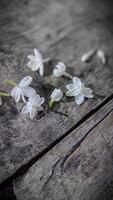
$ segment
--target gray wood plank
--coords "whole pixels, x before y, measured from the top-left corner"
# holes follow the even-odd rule
[[[112,95],[113,79],[112,65],[113,61],[112,55],[113,51],[113,45],[112,28],[111,23],[113,18],[112,14],[111,3],[103,2],[103,6],[100,2],[90,0],[84,1],[86,2],[76,0],[66,1],[43,1],[30,0],[26,1],[22,0],[23,1],[12,1],[10,4],[9,1],[0,1],[0,25],[1,29],[0,34],[0,84],[2,84],[5,79],[13,79],[17,81],[27,75],[34,75],[34,80],[33,85],[41,95],[44,95],[48,100],[51,86],[43,84],[43,79],[36,75],[32,74],[26,66],[27,61],[26,58],[29,53],[32,53],[32,50],[35,46],[39,48],[45,57],[51,56],[53,58],[57,58],[61,59],[69,66],[67,70],[81,78],[89,86],[94,90],[94,99],[86,101],[82,106],[78,107],[75,104],[73,100],[62,102],[60,104],[56,109],[60,111],[68,112],[69,116],[69,119],[59,114],[47,110],[39,116],[33,122],[29,120],[22,120],[19,115],[16,107],[13,101],[10,98],[10,101],[4,99],[4,103],[0,110],[0,182],[1,182],[13,174],[24,164],[25,164],[40,153],[55,141],[62,136],[79,122],[85,116]],[[76,64],[75,60],[85,52],[94,47],[100,47],[109,55],[109,62],[104,67],[95,59],[91,64],[83,65],[80,63]],[[58,83],[60,86],[65,82],[62,78]],[[48,71],[48,63],[45,67],[47,72],[50,73],[53,71]],[[19,108],[22,107],[20,103]],[[98,6],[98,9],[94,9]],[[53,61],[52,68],[54,63]]]
[[[67,137],[63,140],[36,163],[30,168],[24,176],[19,178],[13,182],[14,190],[17,200],[38,200],[38,199],[42,200],[46,199],[47,200],[92,200],[90,199],[97,200],[108,200],[106,199],[113,200],[113,191],[112,193],[113,182],[113,124],[112,120],[113,116],[113,100],[107,104],[100,110],[87,120]]]

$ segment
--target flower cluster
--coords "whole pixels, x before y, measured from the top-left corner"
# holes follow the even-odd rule
[[[4,93],[0,92],[0,105],[2,105],[2,96],[10,96],[14,99],[16,103],[20,102],[22,100],[24,104],[24,105],[21,112],[23,116],[24,116],[28,115],[32,120],[37,116],[37,112],[41,111],[43,110],[43,106],[45,99],[38,94],[37,93],[35,89],[30,86],[30,85],[32,81],[32,77],[30,76],[25,76],[18,84],[11,80],[7,80],[6,83],[11,86],[13,87],[13,88],[10,93]],[[85,84],[77,77],[73,76],[66,72],[66,65],[62,62],[60,60],[53,70],[53,76],[57,78],[61,77],[62,76],[69,78],[71,81],[71,83],[67,84],[65,88],[68,90],[63,94],[62,89],[58,88],[54,88],[50,97],[49,106],[49,108],[52,108],[55,103],[60,101],[65,93],[66,97],[74,97],[75,101],[77,105],[81,105],[84,101],[85,98],[93,98],[93,92],[89,87],[85,87]],[[39,71],[39,73],[42,77],[44,74],[44,63],[49,59],[43,60],[42,56],[38,50],[34,48],[34,55],[28,55],[29,63],[28,61],[27,65],[31,70],[32,71]],[[106,58],[104,52],[101,50],[92,49],[92,50],[88,52],[81,57],[81,62],[88,62],[95,56],[97,56],[104,65],[106,62]]]
[[[21,80],[19,84],[16,84],[15,82],[8,80],[7,79],[7,84],[12,85],[10,86],[14,86],[15,87],[11,90],[11,94],[10,94],[13,99],[14,97],[15,102],[18,103],[22,98],[22,100],[25,104],[23,108],[22,109],[22,114],[24,115],[29,114],[29,115],[32,120],[35,116],[36,117],[38,111],[44,110],[43,109],[43,107],[41,106],[44,102],[44,98],[43,97],[39,97],[41,96],[35,92],[37,91],[28,85],[30,85],[32,81],[32,77],[31,76],[27,76],[25,77]]]

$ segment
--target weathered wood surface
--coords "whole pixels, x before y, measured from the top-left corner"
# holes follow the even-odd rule
[[[49,200],[86,200],[109,200],[113,200],[113,190],[111,191],[109,190],[113,189],[113,121],[112,123],[113,115],[113,100],[107,104],[75,130],[57,145],[29,169],[27,173],[22,177],[14,181],[14,191],[18,200],[40,200],[44,199]]]
[[[79,0],[63,1],[49,1],[26,0],[18,1],[1,1],[0,3],[0,25],[1,29],[0,34],[0,83],[2,84],[5,79],[13,79],[18,81],[26,75],[33,75],[26,66],[26,58],[29,53],[32,53],[32,50],[35,46],[39,48],[45,57],[49,57],[62,59],[69,66],[68,70],[74,74],[82,78],[88,86],[90,86],[94,91],[94,99],[86,101],[82,106],[78,107],[76,106],[74,101],[66,102],[62,102],[57,109],[60,111],[66,111],[70,115],[69,119],[65,117],[50,111],[46,111],[33,121],[27,120],[23,121],[18,114],[15,104],[12,100],[9,101],[5,100],[4,104],[0,109],[0,183],[4,180],[15,173],[21,166],[37,156],[59,138],[65,134],[79,122],[86,115],[91,112],[91,114],[97,110],[93,110],[109,97],[112,97],[113,89],[113,72],[112,68],[113,60],[112,56],[113,52],[112,21],[113,17],[112,12],[112,1],[103,1],[103,4],[99,1],[88,0],[83,2]],[[109,61],[104,67],[95,59],[92,63],[87,65],[75,64],[75,60],[85,52],[94,47],[98,47],[103,49],[109,55]],[[37,75],[35,75],[33,84],[42,95],[49,96],[48,87],[43,84],[43,80]]]

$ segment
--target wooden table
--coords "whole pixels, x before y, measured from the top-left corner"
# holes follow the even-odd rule
[[[32,86],[48,101],[51,92],[54,87],[52,85],[51,73],[56,61],[61,60],[65,63],[69,72],[74,75],[79,77],[84,81],[86,85],[92,88],[94,92],[94,98],[86,101],[81,106],[77,106],[73,99],[64,99],[56,107],[56,112],[46,108],[44,112],[40,113],[34,121],[22,119],[17,111],[22,107],[22,103],[16,106],[12,98],[3,98],[3,104],[0,108],[0,200],[45,200],[113,200],[113,4],[112,0],[105,1],[97,0],[26,0],[0,0],[0,84],[1,90],[6,89],[2,82],[7,79],[12,79],[18,82],[25,76],[29,75],[33,76],[33,82]],[[27,67],[27,55],[32,54],[34,47],[39,49],[44,58],[50,57],[52,61],[45,64],[45,79],[41,78],[37,73],[32,73]],[[97,58],[93,59],[91,63],[84,64],[75,61],[92,48],[98,48],[104,50],[107,56],[107,62],[104,66]],[[58,86],[64,87],[68,80],[62,78],[58,81],[56,81],[54,86]],[[66,112],[69,114],[69,118],[59,113]]]

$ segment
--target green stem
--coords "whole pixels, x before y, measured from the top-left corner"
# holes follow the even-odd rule
[[[0,96],[5,96],[7,97],[12,96],[8,93],[4,93],[0,92]]]
[[[57,113],[63,115],[67,117],[69,117],[68,113],[57,111]]]
[[[51,108],[55,105],[55,101],[52,101],[52,99],[49,103],[49,108]]]
[[[64,73],[63,75],[68,78],[73,79],[73,78],[69,73],[65,72]]]
[[[6,80],[5,83],[10,86],[14,86],[13,87],[17,86],[17,85],[14,81],[10,80]]]

